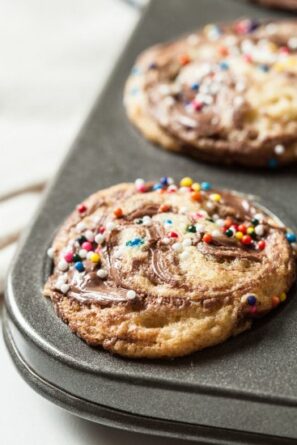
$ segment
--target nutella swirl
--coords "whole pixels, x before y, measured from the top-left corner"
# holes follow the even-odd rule
[[[73,216],[75,224],[70,220],[66,228],[53,244],[56,254],[54,271],[47,285],[57,300],[63,294],[81,304],[93,304],[103,306],[123,304],[143,306],[157,300],[162,304],[172,303],[203,304],[205,308],[225,304],[225,299],[234,300],[259,287],[262,281],[276,272],[278,265],[278,244],[284,245],[284,250],[290,252],[285,236],[285,229],[279,222],[245,196],[222,190],[194,190],[190,187],[179,187],[168,184],[153,190],[151,185],[144,185],[146,191],[141,193],[132,185],[127,186],[127,193],[117,194],[116,204],[111,198],[98,200],[92,198],[90,203],[86,202],[86,209],[77,222],[77,211]]]
[[[220,160],[245,164],[274,167],[297,160],[297,45],[296,41],[297,21],[260,22],[246,19],[227,25],[207,25],[203,30],[166,44],[162,44],[149,49],[139,56],[128,80],[125,92],[125,102],[128,114],[133,121],[147,137],[169,148],[182,151],[210,160]]]

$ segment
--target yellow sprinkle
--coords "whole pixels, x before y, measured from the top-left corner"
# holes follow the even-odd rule
[[[285,292],[281,293],[281,294],[279,298],[281,302],[284,302],[287,298],[287,296]]]
[[[216,202],[217,202],[221,201],[221,195],[216,193],[210,195],[210,199]]]
[[[283,60],[274,64],[273,67],[276,71],[281,72],[287,70],[291,68],[296,68],[297,62],[297,58],[293,56],[289,56],[291,57],[287,57]]]
[[[191,186],[193,182],[193,180],[189,177],[184,177],[180,182],[180,186],[183,187],[191,187]]]
[[[192,185],[192,189],[195,191],[200,191],[201,187],[199,183],[193,183]]]
[[[241,240],[243,237],[243,233],[241,232],[236,232],[235,237],[237,238],[235,239]]]
[[[94,263],[98,263],[100,260],[100,255],[98,253],[94,253],[90,256],[90,260]]]
[[[253,227],[249,227],[247,230],[247,233],[250,234],[254,233],[254,228]]]

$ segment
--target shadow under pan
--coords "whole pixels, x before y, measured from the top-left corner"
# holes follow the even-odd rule
[[[45,253],[57,228],[77,203],[96,190],[124,181],[132,181],[137,177],[156,179],[164,175],[179,177],[190,175],[201,181],[210,181],[216,185],[260,196],[263,203],[289,225],[297,219],[296,194],[297,184],[296,167],[271,172],[226,168],[200,163],[192,159],[167,153],[152,146],[128,122],[122,104],[122,92],[125,81],[138,53],[149,45],[175,37],[179,34],[215,21],[231,20],[245,15],[258,18],[286,17],[285,13],[270,11],[244,2],[232,0],[155,0],[150,3],[108,83],[49,190],[36,218],[22,245],[8,280],[4,329],[5,339],[13,359],[24,378],[38,391],[56,403],[81,416],[105,424],[129,430],[193,440],[200,443],[231,444],[283,444],[297,443],[297,360],[297,302],[295,288],[283,307],[257,324],[252,330],[215,347],[181,359],[166,361],[127,360],[90,347],[70,332],[54,313],[51,303],[41,296],[45,275]]]

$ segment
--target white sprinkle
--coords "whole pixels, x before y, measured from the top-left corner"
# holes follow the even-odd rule
[[[140,187],[145,184],[145,181],[141,178],[137,178],[135,181],[135,185],[136,187]]]
[[[172,96],[168,96],[163,99],[163,103],[165,106],[169,108],[174,105],[175,101],[173,97]]]
[[[182,243],[183,247],[188,247],[192,245],[192,240],[189,238],[185,238],[187,239],[184,239]]]
[[[90,259],[91,257],[94,253],[93,251],[89,251],[88,253],[87,251],[87,259]]]
[[[205,226],[201,224],[196,224],[195,226],[198,233],[201,233],[205,231]]]
[[[168,177],[167,179],[167,183],[170,185],[174,184],[174,179],[172,177]]]
[[[109,222],[106,224],[106,228],[111,231],[116,227],[116,224],[113,222]]]
[[[162,96],[166,96],[170,94],[171,91],[169,86],[165,84],[161,84],[159,87],[159,92]]]
[[[201,239],[201,235],[198,233],[196,233],[196,237],[195,237],[197,242],[199,242]]]
[[[102,244],[104,242],[105,238],[106,237],[102,234],[97,234],[95,237],[95,242],[98,244]]]
[[[274,147],[274,152],[278,155],[282,155],[285,151],[285,147],[283,145],[279,144]]]
[[[241,106],[244,102],[244,100],[242,96],[237,96],[235,97],[233,102],[234,106]]]
[[[297,250],[297,243],[291,243],[291,247],[293,250]]]
[[[64,284],[61,285],[60,289],[63,294],[66,294],[69,290],[70,287],[69,284],[64,283]]]
[[[177,252],[178,252],[182,251],[183,247],[181,243],[177,242],[178,243],[174,243],[172,246],[172,249]]]
[[[256,235],[261,236],[264,234],[265,228],[263,225],[260,224],[256,226],[254,230],[255,230]]]
[[[86,224],[82,221],[80,222],[76,225],[76,231],[79,233],[85,230],[86,228]]]
[[[185,251],[180,254],[180,258],[183,260],[187,259],[189,256],[189,252],[187,251]]]
[[[104,269],[99,269],[97,272],[97,276],[102,279],[106,278],[107,276],[108,275],[106,270]]]
[[[190,35],[189,35],[187,39],[187,43],[192,46],[194,46],[199,42],[199,38],[196,34],[192,34]]]
[[[267,25],[266,25],[265,29],[267,33],[271,35],[277,32],[278,28],[276,24],[272,23],[271,23]]]
[[[144,216],[143,219],[143,225],[146,226],[150,226],[152,224],[152,220],[150,216]]]
[[[235,90],[238,92],[242,92],[244,91],[246,87],[244,82],[242,81],[238,81],[235,86]]]
[[[80,249],[79,252],[79,256],[83,259],[87,257],[87,252],[88,254],[87,250],[83,249]]]
[[[162,244],[168,245],[170,241],[171,240],[167,237],[164,237],[162,240]]]
[[[92,217],[92,221],[96,224],[99,224],[101,220],[101,215],[95,215]]]
[[[62,275],[61,274],[58,278],[57,282],[61,282],[59,283],[62,284],[67,282],[68,278],[66,274]]]
[[[289,48],[294,50],[297,49],[297,37],[291,37],[288,41],[288,46]]]
[[[188,187],[183,187],[185,186],[181,187],[180,186],[179,191],[182,193],[186,193],[190,191],[190,188]]]
[[[132,290],[128,290],[126,295],[128,299],[134,299],[136,296],[136,292]]]
[[[54,249],[53,248],[49,248],[47,251],[47,254],[49,258],[53,258],[54,254]]]
[[[213,220],[216,221],[219,219],[219,215],[217,214],[213,214],[212,217]]]
[[[84,234],[87,239],[87,240],[91,242],[94,241],[95,235],[94,237],[94,233],[90,230],[87,230]]]
[[[223,227],[225,225],[225,221],[222,219],[220,218],[216,220],[216,225],[220,226],[218,227]]]
[[[186,214],[188,212],[188,208],[186,207],[181,207],[179,211],[180,214]]]
[[[215,204],[211,202],[207,202],[206,206],[209,210],[213,210],[215,208]]]
[[[246,303],[247,295],[245,295],[241,297],[241,301],[242,303]]]
[[[123,247],[118,247],[118,248],[115,252],[115,257],[117,258],[121,258],[123,255],[124,251],[124,247],[122,246]]]
[[[218,230],[213,230],[211,233],[214,238],[217,238],[221,236],[222,235],[220,231]]]
[[[260,213],[256,214],[255,214],[254,218],[261,222],[262,220],[263,222],[264,216],[264,215]]]
[[[68,265],[67,261],[66,261],[63,259],[59,261],[58,265],[58,269],[62,271],[64,271],[68,270],[69,265]]]

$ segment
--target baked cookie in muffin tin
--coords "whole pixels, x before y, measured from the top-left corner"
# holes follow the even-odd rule
[[[125,87],[124,100],[127,113],[130,119],[146,138],[167,149],[186,153],[211,162],[235,163],[250,166],[262,166],[271,168],[295,162],[297,157],[297,20],[260,23],[254,20],[244,19],[225,25],[206,25],[203,30],[182,37],[175,41],[154,46],[143,52],[136,61]]]

